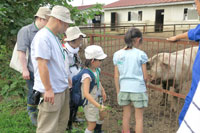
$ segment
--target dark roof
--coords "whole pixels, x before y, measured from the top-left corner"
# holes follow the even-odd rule
[[[115,2],[104,6],[104,8],[109,8],[124,7],[131,6],[142,5],[157,4],[165,3],[180,2],[191,2],[195,0],[120,0]]]

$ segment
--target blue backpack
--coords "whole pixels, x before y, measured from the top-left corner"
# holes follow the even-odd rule
[[[82,82],[81,84],[82,75],[86,73],[89,74],[92,79],[91,83],[90,81],[90,86],[89,93],[91,93],[91,92],[94,87],[96,83],[95,84],[95,79],[94,75],[90,70],[86,69],[82,69],[79,73],[72,78],[72,88],[70,96],[71,103],[72,105],[77,107],[78,106],[83,106],[87,105],[88,101],[87,102],[86,98],[82,98],[82,93],[81,88]],[[98,70],[97,68],[97,72],[101,72]]]

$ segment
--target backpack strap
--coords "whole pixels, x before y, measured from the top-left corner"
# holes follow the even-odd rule
[[[92,80],[90,83],[90,87],[89,92],[90,94],[92,90],[95,85],[95,77],[93,73],[89,70],[87,69],[83,69],[83,75],[85,73],[89,74]]]
[[[90,86],[89,93],[91,93],[95,85],[95,75],[88,69],[83,69],[83,75],[85,73],[89,74],[92,79],[91,83],[90,81]],[[84,102],[83,107],[88,104],[88,100],[85,98],[84,97],[84,101],[83,104]]]

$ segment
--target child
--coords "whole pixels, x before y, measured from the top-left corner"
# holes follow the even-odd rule
[[[70,68],[68,69],[67,69],[69,76],[69,83],[71,84],[72,77],[78,73],[80,71],[81,67],[81,60],[78,54],[79,50],[79,46],[80,47],[82,43],[83,37],[86,37],[86,35],[82,33],[78,27],[76,26],[73,27],[69,27],[66,31],[65,34],[67,38],[66,38],[63,40],[67,42],[63,46],[67,56],[66,60],[67,66]],[[74,106],[70,99],[70,116],[68,124],[68,130],[71,130],[72,128],[72,123],[75,121],[80,122],[84,121],[76,117],[77,112],[78,110],[78,106]]]
[[[104,59],[108,56],[103,52],[103,49],[99,46],[95,45],[91,45],[91,46],[86,47],[85,52],[85,56],[86,60],[85,63],[86,69],[87,69],[94,74],[96,84],[95,85],[90,93],[89,92],[90,84],[92,81],[92,79],[90,75],[86,73],[85,72],[82,76],[81,83],[82,81],[82,95],[87,99],[88,103],[84,106],[84,110],[85,116],[87,120],[87,128],[85,129],[85,133],[92,133],[94,129],[94,133],[100,133],[102,132],[101,127],[103,118],[100,117],[100,113],[104,111],[105,111],[106,107],[101,103],[106,100],[106,94],[100,82],[99,75],[99,68],[103,59]],[[103,101],[102,100],[103,97]]]
[[[138,45],[142,44],[142,33],[136,28],[130,28],[126,33],[124,39],[127,46],[125,48],[118,51],[114,53],[113,60],[115,66],[114,69],[114,73],[115,85],[116,87],[118,104],[123,107],[123,128],[122,133],[130,133],[130,126],[129,126],[131,115],[131,104],[133,104],[135,108],[136,129],[135,127],[135,129],[136,133],[142,133],[143,131],[143,115],[144,107],[148,107],[148,97],[146,91],[146,85],[147,75],[146,64],[145,64],[148,60],[146,53],[138,49]]]

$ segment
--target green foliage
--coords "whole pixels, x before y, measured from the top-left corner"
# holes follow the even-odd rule
[[[96,14],[100,14],[102,9],[102,5],[98,4],[91,8],[86,11],[82,12],[68,4],[67,1],[69,2],[72,0],[1,0],[0,3],[0,31],[3,31],[3,34],[0,34],[0,41],[3,45],[4,44],[8,43],[8,40],[12,45],[15,42],[17,33],[21,27],[31,23],[34,19],[34,16],[40,6],[44,6],[47,5],[51,7],[55,5],[62,5],[66,7],[70,10],[72,19],[73,20],[75,21],[75,25],[78,25],[87,23],[87,19],[93,19],[95,15]]]
[[[117,122],[120,127],[122,124],[122,120],[118,120]]]
[[[13,99],[5,100],[0,103],[0,132],[3,133],[34,133],[36,128],[33,125],[32,127],[32,123],[31,123],[26,110],[26,102],[24,99],[16,98],[18,99]]]
[[[1,64],[0,71],[0,95],[1,95],[6,98],[7,98],[11,96],[18,96],[25,97],[26,93],[26,87],[25,82],[22,78],[22,77],[20,73],[15,71],[9,67],[10,60],[12,53],[12,51],[8,46],[4,45],[0,45],[0,60]]]
[[[82,106],[81,105],[78,109],[78,112],[83,113],[84,113],[84,110]]]

